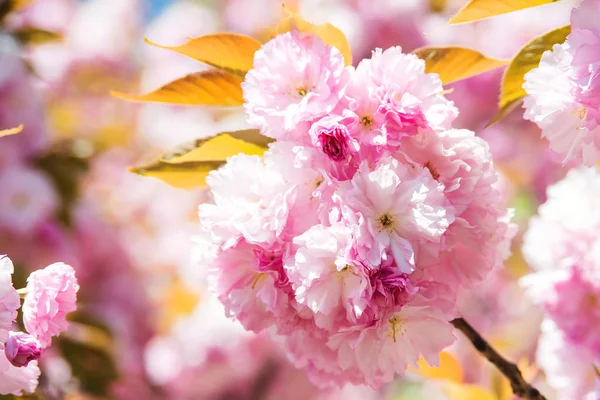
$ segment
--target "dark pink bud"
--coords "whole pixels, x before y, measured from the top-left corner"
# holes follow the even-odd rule
[[[322,151],[333,161],[340,161],[346,159],[349,151],[348,140],[348,129],[343,125],[335,124],[337,125],[322,125],[318,127],[317,135],[319,144]]]
[[[21,332],[17,332],[9,331],[9,337],[5,345],[5,353],[8,360],[16,367],[24,367],[28,365],[30,361],[36,360],[40,358],[42,349],[38,341],[31,335]]]

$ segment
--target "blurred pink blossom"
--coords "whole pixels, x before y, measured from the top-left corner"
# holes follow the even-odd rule
[[[24,165],[15,164],[0,170],[0,186],[2,190],[0,194],[0,227],[22,237],[31,234],[53,218],[53,213],[57,210],[59,200],[54,188],[47,177],[39,171]]]

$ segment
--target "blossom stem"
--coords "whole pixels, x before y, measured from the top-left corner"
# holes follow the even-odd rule
[[[525,381],[519,368],[513,363],[505,359],[467,322],[462,318],[458,318],[450,321],[453,326],[464,334],[471,342],[477,351],[492,363],[510,382],[512,390],[515,395],[527,400],[546,400],[546,398],[535,388]]]

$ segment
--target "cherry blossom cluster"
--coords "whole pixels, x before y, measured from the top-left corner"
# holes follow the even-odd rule
[[[37,386],[40,373],[37,362],[45,348],[51,345],[51,338],[67,330],[68,326],[66,315],[76,309],[76,296],[79,286],[72,267],[62,263],[55,263],[41,270],[34,271],[28,278],[26,288],[17,291],[13,286],[12,279],[14,267],[10,259],[2,255],[0,261],[0,394],[19,394],[23,391],[34,392]],[[13,330],[19,307],[21,308],[23,321],[27,333]],[[24,296],[22,308],[20,295]]]
[[[318,37],[294,31],[277,36],[255,54],[254,65],[242,85],[248,122],[275,141],[263,157],[240,154],[230,158],[224,166],[207,177],[215,202],[198,207],[203,233],[198,239],[199,259],[210,271],[210,284],[230,315],[252,332],[269,331],[282,340],[294,364],[305,368],[313,381],[322,385],[348,382],[378,387],[417,363],[420,356],[435,366],[440,351],[455,341],[451,320],[457,316],[456,294],[482,281],[490,270],[501,265],[509,253],[509,243],[514,231],[509,212],[501,206],[496,174],[487,144],[470,131],[451,129],[458,110],[445,98],[439,77],[424,72],[424,62],[396,47],[376,51],[356,67],[346,67],[338,49],[324,44]]]
[[[600,365],[600,252],[600,240],[597,233],[600,228],[600,217],[598,213],[600,188],[600,172],[595,168],[571,169],[565,179],[548,188],[548,201],[539,208],[539,215],[531,219],[529,229],[525,236],[523,250],[529,264],[534,268],[535,272],[522,278],[520,282],[529,297],[544,310],[546,320],[542,323],[542,334],[538,350],[538,364],[545,370],[550,384],[555,387],[561,399],[597,399],[600,394],[600,383],[595,375],[593,365]]]
[[[600,160],[600,27],[597,22],[600,17],[600,3],[596,0],[585,0],[578,7],[573,9],[571,15],[571,32],[564,43],[554,45],[553,49],[544,53],[538,67],[526,74],[524,88],[528,94],[524,102],[525,118],[535,122],[542,130],[542,136],[548,139],[551,149],[565,157],[563,162],[572,161],[581,165],[591,166]]]

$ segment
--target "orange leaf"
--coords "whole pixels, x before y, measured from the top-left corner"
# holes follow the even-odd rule
[[[425,47],[417,49],[413,53],[426,62],[426,67],[425,69],[427,73],[437,73],[444,84],[468,78],[507,65],[508,61],[488,57],[474,50],[460,47],[450,47]]]
[[[337,48],[345,59],[345,65],[352,65],[352,54],[350,46],[346,37],[343,32],[330,23],[315,25],[307,21],[284,6],[284,11],[287,16],[279,23],[274,32],[275,35],[284,33],[295,29],[302,32],[316,35],[322,39],[324,43]]]
[[[542,56],[545,51],[552,49],[555,44],[564,42],[572,29],[569,25],[554,30],[547,33],[534,39],[523,47],[511,61],[503,76],[502,82],[501,93],[499,101],[499,110],[488,126],[500,120],[518,106],[520,105],[523,99],[527,94],[525,90],[522,86],[525,81],[525,74],[539,65]]]
[[[448,24],[456,24],[476,21],[494,16],[508,13],[522,9],[543,5],[549,3],[555,2],[560,0],[472,0],[467,4],[453,17],[449,20]]]
[[[243,80],[239,77],[216,70],[211,70],[202,72],[190,74],[169,83],[150,93],[141,95],[129,94],[125,94],[113,91],[112,95],[118,98],[129,100],[145,102],[156,102],[187,105],[204,105],[227,106],[235,106],[243,104],[243,94],[240,86]]]
[[[187,43],[177,46],[165,46],[154,43],[147,39],[144,40],[149,44],[161,48],[171,50],[189,57],[200,62],[225,71],[243,78],[246,72],[253,68],[254,54],[261,46],[260,42],[248,36],[230,33],[218,33],[195,38],[190,38]]]
[[[172,164],[160,160],[144,166],[129,168],[130,171],[139,175],[157,178],[170,185],[178,188],[187,189],[194,189],[206,185],[205,180],[211,170],[216,169],[225,164],[225,161],[215,161],[193,162],[181,164]]]
[[[157,178],[175,187],[187,189],[197,188],[205,185],[205,179],[211,171],[225,164],[228,157],[241,153],[257,155],[263,155],[272,139],[263,136],[256,130],[242,130],[244,131],[224,132],[212,137],[183,144],[162,158],[144,166],[130,168],[130,171],[140,175]]]

